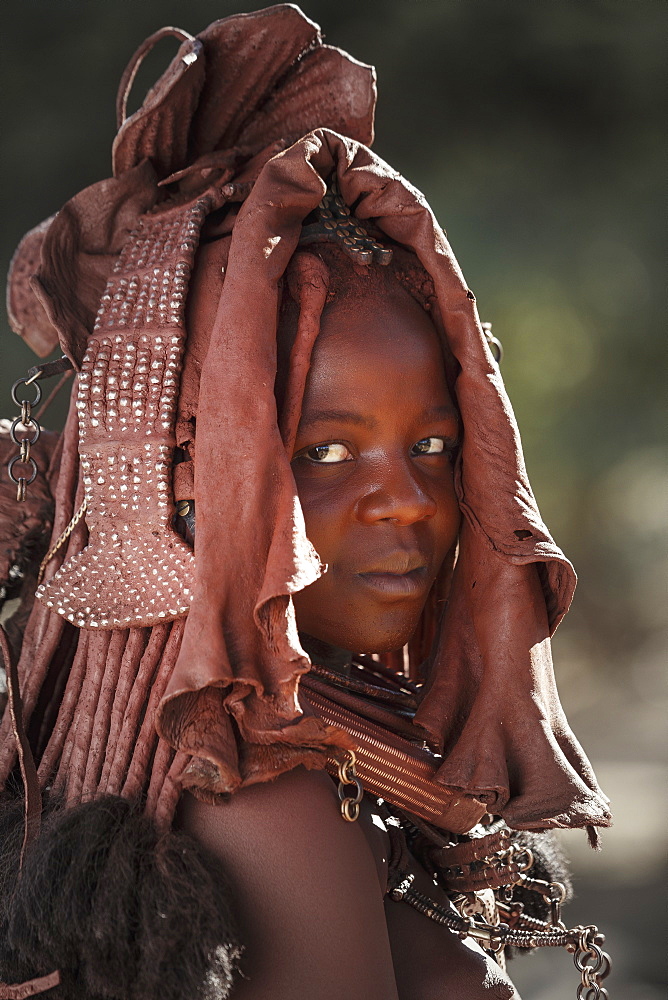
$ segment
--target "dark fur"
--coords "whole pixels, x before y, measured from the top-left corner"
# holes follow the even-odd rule
[[[518,831],[513,833],[512,840],[519,846],[526,846],[533,852],[534,864],[527,873],[530,877],[548,882],[559,882],[564,885],[566,892],[565,903],[572,899],[572,882],[567,858],[556,835],[553,831],[534,833],[527,831]],[[549,907],[544,901],[542,895],[516,885],[512,896],[515,900],[523,903],[527,914],[542,919],[548,919]]]
[[[22,802],[5,800],[0,806],[0,980],[16,982],[61,969],[63,984],[44,995],[57,1000],[224,1000],[229,994],[240,954],[226,880],[216,865],[189,836],[174,831],[160,836],[153,823],[124,799],[111,796],[66,810],[52,805],[45,808],[42,833],[27,855],[20,879],[17,875],[23,829]]]
[[[533,852],[534,864],[526,874],[532,878],[548,882],[559,882],[564,885],[566,892],[564,903],[570,901],[573,896],[572,880],[567,858],[554,831],[536,833],[525,831],[515,831],[512,836],[513,842],[520,846],[526,846]],[[525,914],[543,920],[550,920],[550,907],[541,894],[518,885],[513,888],[513,901],[523,903]],[[506,948],[506,955],[510,958],[527,953],[529,949]]]

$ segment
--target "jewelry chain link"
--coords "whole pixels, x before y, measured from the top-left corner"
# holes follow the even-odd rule
[[[354,822],[359,818],[360,804],[365,793],[356,771],[356,757],[354,751],[346,750],[347,756],[345,760],[339,761],[337,766],[339,782],[338,793],[342,817],[346,822]],[[346,788],[355,788],[354,794],[348,794]]]
[[[509,945],[520,948],[533,947],[565,947],[574,953],[574,963],[581,976],[581,981],[577,988],[576,1000],[608,1000],[608,993],[601,983],[609,974],[611,966],[610,958],[596,942],[603,939],[595,925],[581,926],[569,929],[558,919],[539,929],[524,930],[520,927],[511,928],[505,923],[493,925],[481,920],[475,920],[448,909],[412,888],[412,877],[408,876],[390,894],[397,901],[402,900],[433,920],[445,926],[461,937],[471,936],[489,950],[496,952]],[[550,883],[550,897],[554,903],[561,902],[561,883]]]
[[[20,409],[20,414],[11,424],[10,437],[19,449],[19,453],[11,458],[7,467],[10,480],[17,486],[16,502],[24,502],[26,497],[26,488],[36,479],[38,472],[37,464],[31,454],[31,448],[39,439],[41,432],[41,427],[37,420],[32,414],[32,408],[40,403],[42,395],[41,387],[31,379],[23,378],[15,381],[11,391],[13,401]],[[32,401],[28,399],[18,400],[17,395],[17,389],[22,385],[28,386],[32,385],[35,391],[35,397]],[[22,465],[30,468],[30,476],[15,474],[14,469],[16,465]],[[28,433],[19,438],[16,431],[19,426],[23,426]],[[34,428],[31,437],[30,428]]]
[[[41,561],[38,573],[37,585],[41,584],[44,574],[47,565],[70,535],[83,516],[87,508],[87,503],[85,497],[79,508],[72,518],[67,526],[53,545]]]

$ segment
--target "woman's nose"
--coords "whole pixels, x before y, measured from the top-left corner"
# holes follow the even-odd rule
[[[364,523],[372,523],[380,521],[390,521],[400,524],[409,524],[435,516],[437,509],[436,501],[420,480],[409,462],[392,463],[388,461],[377,464],[376,474],[361,495],[356,504],[356,515],[358,520]]]

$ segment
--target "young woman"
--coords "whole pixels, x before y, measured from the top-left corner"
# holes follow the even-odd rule
[[[59,343],[79,375],[70,418],[47,478],[56,498],[53,540],[18,660],[20,699],[8,648],[11,710],[3,721],[0,778],[8,783],[4,807],[2,996],[139,997],[335,998],[514,997],[511,981],[477,942],[481,926],[454,910],[452,886],[464,887],[468,908],[488,905],[490,889],[521,878],[499,824],[520,830],[608,824],[607,804],[558,704],[548,638],[569,606],[573,571],[540,519],[525,473],[512,412],[469,291],[437,223],[421,195],[372,153],[373,72],[320,42],[318,29],[291,5],[217,22],[195,39],[182,33],[178,56],[135,115],[123,121],[130,66],[121,89],[113,178],[78,194],[50,224],[28,235],[17,256],[10,296],[16,326],[35,343]],[[344,723],[339,702],[362,690],[374,728],[374,751]],[[21,800],[12,797],[18,745],[25,788],[25,839]],[[359,780],[367,792],[358,817],[347,793]],[[22,715],[40,768],[33,779]],[[428,778],[409,778],[412,759],[420,756]],[[434,848],[460,850],[433,868]],[[406,767],[391,769],[400,744]]]
[[[322,243],[291,258],[289,285],[298,285],[300,275],[329,288],[309,368],[291,464],[309,538],[328,570],[293,598],[301,643],[315,662],[349,672],[353,650],[394,651],[410,642],[442,565],[457,540],[461,516],[455,493],[453,468],[460,442],[460,419],[448,387],[440,340],[426,310],[405,290],[389,268],[356,266],[340,251]],[[186,794],[180,807],[180,824],[221,859],[236,885],[246,976],[233,995],[241,997],[350,997],[516,996],[502,972],[470,939],[467,943],[386,896],[390,845],[385,826],[370,796],[356,824],[342,823],[335,784],[324,773],[298,767],[274,781],[238,791],[223,809]],[[427,874],[415,860],[414,871],[425,889],[437,892]],[[278,336],[292,339],[284,324]]]

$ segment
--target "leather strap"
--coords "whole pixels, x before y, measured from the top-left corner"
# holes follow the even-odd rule
[[[22,868],[27,847],[40,835],[42,803],[36,767],[23,722],[23,713],[17,669],[4,628],[0,625],[0,650],[4,660],[7,679],[8,703],[12,730],[16,743],[20,769],[24,787],[24,837],[21,850],[20,863]]]
[[[10,984],[0,983],[0,1000],[25,1000],[30,997],[38,995],[60,984],[61,979],[60,972],[57,970],[47,975],[35,978],[20,984]]]
[[[182,29],[170,26],[166,26],[160,29],[145,39],[133,55],[122,75],[117,93],[116,104],[117,128],[120,129],[127,117],[127,101],[136,75],[144,59],[158,41],[165,37],[173,36],[182,41],[195,41],[194,37]]]
[[[397,733],[397,729],[411,728],[407,720],[393,716],[385,707],[382,711],[389,719],[384,726],[368,715],[377,716],[381,709],[348,691],[339,690],[337,686],[325,684],[322,680],[307,674],[301,678],[300,692],[317,715],[328,724],[344,731],[353,739],[356,758],[356,771],[364,789],[411,815],[415,815],[442,829],[455,833],[466,833],[479,822],[486,811],[486,805],[472,797],[463,795],[440,784],[434,778],[438,765],[438,758],[423,746],[424,740],[419,730],[413,730],[414,741]],[[338,762],[332,756],[325,765],[330,773],[337,774]]]

